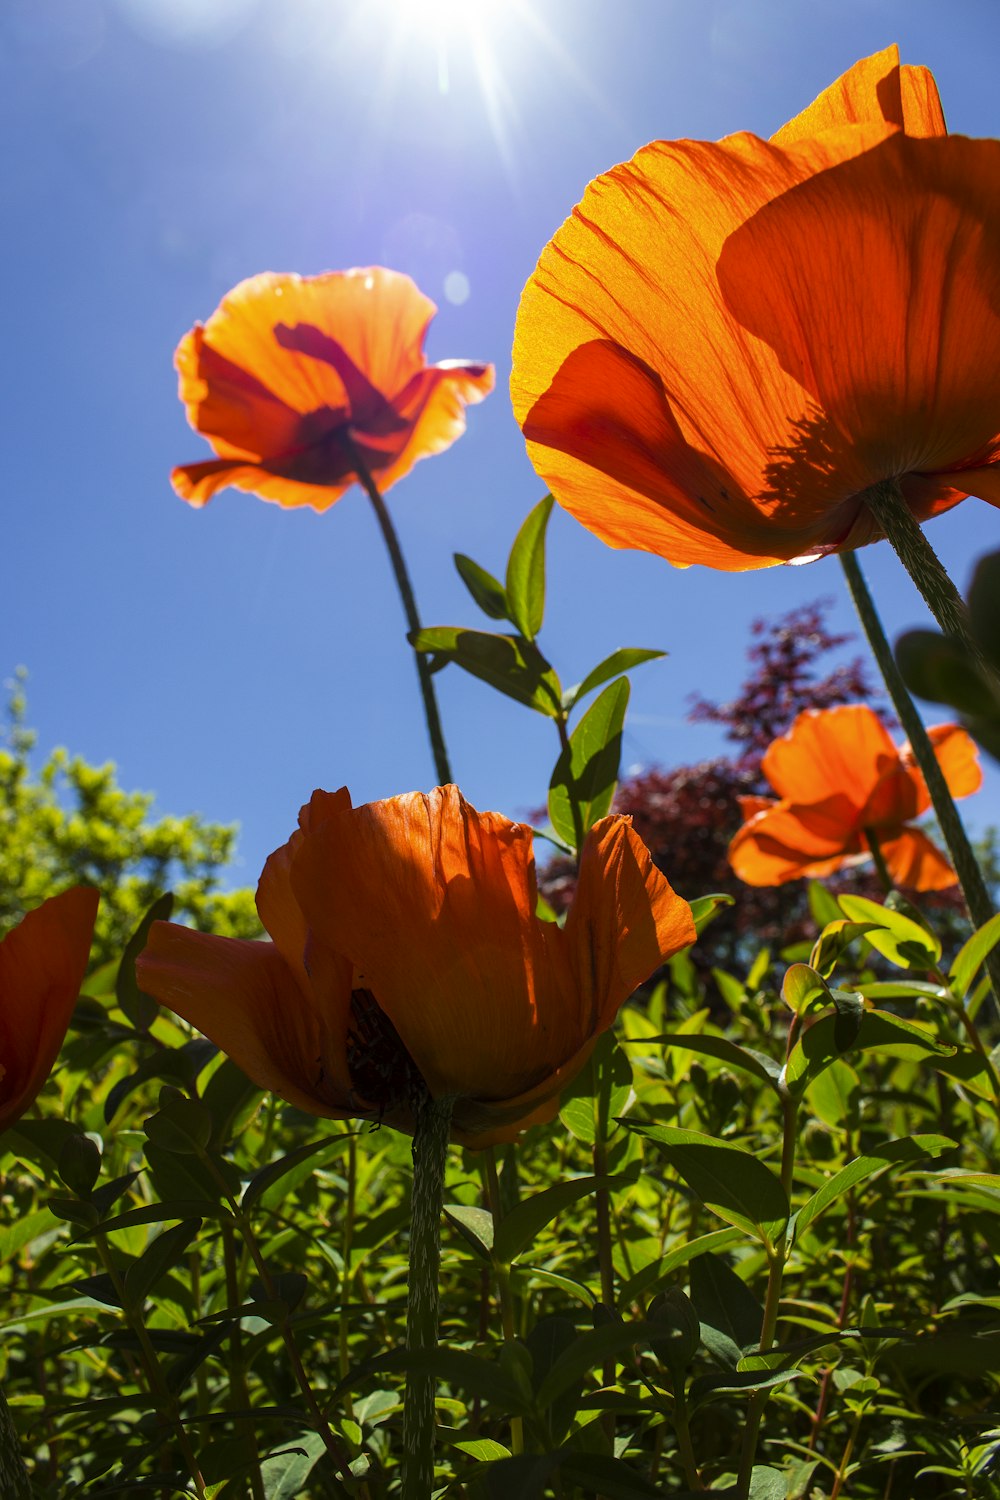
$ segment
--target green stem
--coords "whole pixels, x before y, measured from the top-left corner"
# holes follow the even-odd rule
[[[886,479],[871,486],[862,497],[880,529],[897,554],[942,631],[960,641],[991,680],[993,672],[972,632],[967,607],[903,496],[898,479]]]
[[[511,1342],[516,1338],[510,1266],[494,1258],[492,1266],[496,1282],[503,1334],[505,1343]],[[481,1154],[484,1184],[495,1230],[502,1217],[499,1182],[494,1147],[486,1147]],[[524,1450],[523,1417],[515,1415],[511,1417],[511,1450],[514,1455],[521,1455]]]
[[[887,896],[895,888],[885,860],[878,835],[873,827],[866,826],[863,831],[878,874],[884,890]]]
[[[426,1094],[416,1101],[413,1143],[413,1183],[412,1187],[406,1345],[410,1352],[432,1352],[437,1348],[439,1303],[440,1231],[445,1171],[453,1105],[452,1097],[435,1100]],[[434,1474],[436,1378],[428,1370],[412,1369],[407,1374],[404,1402],[402,1500],[429,1500],[433,1488]]]
[[[345,1412],[349,1418],[353,1418],[353,1403],[346,1382],[350,1367],[348,1300],[352,1286],[351,1265],[357,1190],[357,1133],[351,1132],[348,1144],[348,1172],[342,1246],[343,1271],[341,1281],[341,1305],[338,1340],[340,1381],[344,1387]]]
[[[247,1368],[244,1354],[241,1324],[239,1318],[234,1318],[228,1341],[230,1353],[228,1368],[231,1398],[235,1410],[249,1410],[252,1404],[247,1376]],[[238,1308],[242,1301],[233,1225],[222,1223],[222,1238],[227,1301],[231,1308]],[[250,1483],[253,1500],[266,1500],[260,1465],[260,1457],[255,1432],[250,1428],[250,1444],[254,1462],[250,1472]]]
[[[840,553],[840,559],[857,612],[915,758],[922,773],[956,873],[973,927],[979,929],[995,914],[981,870],[923,723],[898,670],[878,614],[854,553]],[[1000,954],[994,949],[984,962],[992,984],[995,1004],[1000,1007]]]
[[[764,1354],[773,1346],[779,1315],[783,1274],[788,1256],[787,1226],[768,1253],[769,1271],[759,1346],[759,1351]],[[762,1415],[770,1393],[767,1388],[755,1392],[749,1401],[736,1486],[736,1500],[748,1500]],[[781,1180],[790,1202],[794,1175],[798,1102],[787,1095],[782,1101],[783,1125]]]
[[[387,548],[410,634],[419,632],[422,628],[411,581],[398,536],[385,502],[356,446],[350,442],[352,466],[372,505]],[[417,650],[415,656],[426,721],[438,783],[443,786],[453,781],[428,655]]]
[[[31,1485],[18,1440],[16,1430],[4,1392],[0,1386],[0,1494],[10,1500],[30,1500]]]

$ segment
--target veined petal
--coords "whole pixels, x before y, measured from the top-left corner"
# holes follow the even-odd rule
[[[626,816],[609,816],[597,822],[588,834],[582,850],[577,887],[561,937],[570,951],[581,1003],[581,1037],[592,1036],[610,1027],[620,1008],[640,983],[671,956],[695,941],[696,934],[689,904],[676,894],[652,861],[651,855]]]
[[[322,1011],[311,992],[303,989],[276,947],[270,943],[230,939],[197,932],[174,923],[154,922],[147,945],[136,966],[141,988],[191,1023],[218,1046],[261,1088],[271,1090],[298,1108],[316,1115],[342,1119],[355,1112],[349,1099],[336,1091],[327,1062],[345,1057],[350,998],[349,976],[345,993],[325,995]]]
[[[581,1043],[575,1031],[575,1002],[569,970],[562,971],[548,926],[534,916],[536,893],[530,829],[490,813],[478,814],[452,786],[371,803],[330,819],[304,841],[293,862],[293,888],[317,940],[351,958],[362,982],[391,1021],[433,1094],[505,1099],[532,1087]]]
[[[915,136],[946,135],[944,116],[933,75],[925,68],[899,64],[898,47],[894,45],[857,63],[818,96],[816,100],[772,136],[772,142],[783,146],[845,124],[887,123]]]
[[[888,733],[875,713],[865,705],[847,705],[825,710],[807,710],[799,714],[790,730],[771,744],[760,763],[762,771],[780,798],[790,803],[808,805],[840,794],[847,804],[859,810],[885,774],[899,765],[899,755]]]
[[[27,913],[0,943],[0,1130],[14,1123],[32,1103],[51,1072],[63,1042],[85,973],[99,900],[97,890],[77,886],[45,901],[41,906]]]
[[[803,807],[779,802],[753,816],[733,838],[728,849],[729,863],[738,877],[751,886],[769,886],[805,876],[821,877],[836,870],[863,847],[859,835],[850,824],[815,807]]]
[[[406,436],[402,448],[395,455],[387,454],[385,463],[372,462],[372,468],[381,491],[385,491],[408,473],[419,459],[444,451],[466,431],[465,406],[479,402],[494,389],[495,377],[493,365],[453,363],[430,366],[419,373],[396,399],[394,408],[406,422]]]
[[[894,883],[919,891],[930,891],[947,889],[958,884],[957,877],[951,865],[933,842],[919,828],[905,828],[897,838],[880,842],[881,851]]]
[[[982,777],[978,747],[966,731],[956,723],[928,727],[927,732],[952,797],[963,797],[981,789]],[[901,758],[920,778],[922,790],[919,811],[925,811],[930,805],[930,799],[923,782],[923,778],[916,767],[911,747],[907,744],[901,749]]]
[[[270,472],[266,467],[237,460],[221,459],[178,466],[171,471],[171,483],[176,493],[196,508],[201,508],[220,490],[230,487],[249,492],[287,508],[308,507],[320,513],[325,511],[354,484],[354,473],[347,474],[340,482],[321,485],[299,482],[293,478]]]

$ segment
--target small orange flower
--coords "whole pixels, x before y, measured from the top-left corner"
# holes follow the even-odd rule
[[[428,365],[422,350],[427,327],[437,308],[406,275],[376,267],[305,277],[265,272],[242,282],[227,295],[205,325],[197,324],[178,346],[179,393],[193,427],[209,440],[218,458],[173,469],[171,479],[179,496],[201,507],[220,489],[231,485],[287,507],[306,505],[323,512],[353,484],[358,454],[382,492],[404,476],[418,459],[447,449],[465,429],[464,406],[481,400],[494,386],[493,366],[457,361]]]
[[[973,494],[1000,505],[1000,142],[947,136],[934,80],[925,69],[901,66],[894,47],[856,65],[768,142],[745,132],[717,142],[656,141],[596,180],[544,251],[522,297],[515,334],[512,397],[532,461],[562,505],[610,545],[656,552],[673,563],[739,571],[861,546],[879,536],[863,495],[875,483],[895,478],[914,515],[922,522]]]
[[[953,869],[924,832],[907,825],[931,806],[927,787],[907,744],[898,750],[875,713],[864,705],[801,712],[788,734],[774,741],[763,757],[762,770],[780,799],[742,798],[746,821],[729,846],[729,862],[739,878],[753,886],[772,886],[805,876],[821,877],[865,858],[869,845],[866,830],[873,831],[893,881],[919,891],[944,889],[958,883]],[[954,724],[932,727],[928,732],[952,795],[962,797],[980,788],[981,776],[975,745],[963,729]]]
[[[47,900],[26,915],[0,942],[0,1130],[12,1125],[29,1108],[48,1077],[59,1053],[85,974],[99,898],[96,889],[76,887]]]
[[[564,928],[537,918],[531,828],[472,808],[453,785],[352,808],[348,791],[316,792],[300,816],[300,829],[267,862],[258,887],[256,906],[273,943],[230,940],[159,921],[138,964],[142,988],[206,1033],[257,1083],[311,1114],[335,1118],[370,1117],[412,1130],[414,1090],[454,1097],[453,1138],[476,1148],[512,1138],[529,1124],[553,1118],[561,1089],[577,1074],[629,995],[662,961],[695,940],[690,909],[656,869],[627,817],[611,816],[594,825],[584,847],[576,895]]]

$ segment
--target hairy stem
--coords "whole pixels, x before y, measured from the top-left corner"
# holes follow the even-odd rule
[[[422,628],[411,581],[398,536],[385,502],[356,446],[351,444],[352,466],[372,505],[385,542],[410,633],[418,632]],[[438,783],[443,786],[453,781],[432,675],[427,653],[416,651],[416,664],[425,717]]]
[[[898,670],[878,614],[854,553],[840,553],[840,559],[857,612],[918,766],[923,775],[962,890],[969,917],[974,928],[982,927],[995,913],[981,870],[923,723]],[[993,990],[994,1003],[1000,1009],[1000,956],[994,949],[985,962]]]
[[[30,1500],[31,1488],[29,1477],[22,1455],[12,1417],[2,1387],[0,1387],[0,1494],[12,1500]]]
[[[406,1343],[409,1352],[432,1352],[437,1348],[439,1305],[440,1227],[447,1151],[454,1100],[450,1098],[435,1100],[426,1094],[416,1102],[413,1144],[413,1165]],[[420,1368],[408,1371],[404,1396],[402,1500],[430,1500],[434,1477],[436,1377],[431,1372]]]

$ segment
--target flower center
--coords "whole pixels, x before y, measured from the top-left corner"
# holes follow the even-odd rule
[[[347,1034],[347,1062],[356,1093],[368,1106],[377,1108],[380,1122],[387,1110],[413,1105],[417,1098],[428,1095],[426,1083],[388,1016],[382,1011],[371,992],[366,989],[352,990],[350,1010],[353,1023]]]

